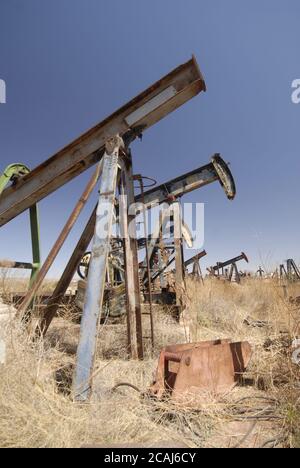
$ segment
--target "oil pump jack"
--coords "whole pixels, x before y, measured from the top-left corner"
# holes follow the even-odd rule
[[[217,262],[217,264],[208,268],[208,272],[213,276],[222,277],[230,281],[234,281],[240,284],[240,273],[236,265],[239,261],[243,260],[248,263],[249,261],[245,253],[243,251],[240,255],[223,262]],[[230,271],[226,270],[225,271],[226,267],[230,267]]]
[[[300,279],[300,271],[296,263],[293,259],[287,259],[286,262],[286,268],[284,264],[281,264],[279,270],[280,274],[280,278],[282,281],[285,277],[289,282],[299,281]]]
[[[176,283],[181,285],[184,280],[184,265],[182,243],[182,220],[179,199],[186,193],[216,181],[221,183],[228,198],[233,199],[235,195],[234,181],[228,167],[219,154],[214,155],[210,163],[184,175],[137,195],[135,193],[132,155],[130,145],[150,127],[201,92],[206,90],[205,82],[194,57],[172,71],[104,120],[36,168],[18,178],[15,182],[3,190],[0,197],[0,227],[4,225],[94,165],[96,169],[44,263],[35,276],[29,290],[18,309],[19,317],[29,322],[32,314],[31,304],[49,270],[96,185],[100,179],[98,201],[90,217],[63,273],[40,318],[37,334],[45,334],[70,283],[88,247],[92,241],[75,371],[73,383],[73,394],[76,401],[86,401],[91,393],[98,324],[103,314],[104,296],[110,266],[115,246],[111,227],[118,223],[122,240],[115,250],[122,251],[123,263],[121,267],[125,289],[128,339],[128,353],[130,357],[142,359],[144,354],[138,252],[138,243],[135,236],[136,214],[129,210],[134,202],[142,202],[145,211],[158,204],[166,202],[172,214],[174,226],[174,255]],[[236,381],[237,375],[244,370],[250,357],[249,345],[245,343],[233,344],[227,340],[207,343],[196,347],[199,359],[204,359],[207,351],[211,357],[211,366],[204,380],[206,385],[213,385],[212,376],[220,379],[225,365],[227,369],[225,387],[231,387]],[[148,283],[152,275],[149,266],[153,246],[145,233],[147,251]],[[181,354],[172,349],[175,362],[181,361]],[[215,358],[221,353],[223,357],[222,367]],[[151,326],[153,332],[153,317],[150,313]],[[193,354],[193,348],[189,347],[188,352]],[[172,361],[172,355],[167,358]]]

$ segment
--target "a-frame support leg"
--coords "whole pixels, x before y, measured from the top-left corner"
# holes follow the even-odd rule
[[[68,288],[76,272],[77,268],[93,237],[94,231],[95,230],[96,214],[97,207],[95,207],[81,236],[75,248],[63,273],[55,288],[54,292],[48,302],[37,330],[36,333],[45,335],[50,325],[58,310],[60,303]]]
[[[125,270],[126,301],[127,307],[128,350],[133,359],[143,359],[143,344],[142,325],[141,302],[140,294],[139,273],[138,254],[136,236],[135,212],[132,208],[135,202],[134,197],[134,185],[132,169],[132,163],[130,153],[125,161],[120,162],[122,166],[121,177],[121,190],[120,209],[119,214],[120,218],[121,232],[123,238],[124,248]]]
[[[178,202],[173,202],[170,207],[172,213],[173,211],[174,233],[175,261],[175,277],[176,299],[176,305],[183,307],[183,293],[185,289],[184,271],[183,262],[183,257],[182,234],[182,221],[180,203]]]
[[[86,294],[81,325],[81,329],[79,343],[77,353],[77,360],[73,385],[73,394],[75,399],[79,401],[85,401],[89,398],[91,391],[92,377],[96,347],[97,331],[103,303],[108,256],[110,251],[110,244],[113,220],[117,180],[119,152],[123,145],[123,140],[118,136],[110,139],[106,145],[106,150],[103,161],[103,170],[101,180],[98,205],[96,216],[96,223],[86,290]]]
[[[236,263],[233,263],[231,266],[229,276],[229,281],[232,282],[240,283],[240,276]]]

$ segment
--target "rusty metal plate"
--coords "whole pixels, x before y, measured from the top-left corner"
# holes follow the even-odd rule
[[[169,394],[174,399],[181,397],[184,393],[188,394],[195,393],[201,397],[201,393],[204,394],[219,395],[229,391],[237,384],[242,374],[246,369],[248,365],[252,354],[249,342],[237,342],[233,343],[229,340],[217,340],[190,344],[169,346],[163,349],[160,356],[156,375],[156,379],[150,389],[150,393],[156,397],[161,398]]]

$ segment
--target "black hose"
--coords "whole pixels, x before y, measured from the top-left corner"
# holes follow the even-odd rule
[[[121,382],[114,386],[111,390],[113,392],[120,387],[122,387],[126,386],[131,388],[140,393],[141,393],[141,390],[139,388],[132,384],[131,383]]]

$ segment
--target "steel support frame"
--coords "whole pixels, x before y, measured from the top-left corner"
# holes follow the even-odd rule
[[[235,262],[234,261],[231,265],[230,270],[228,277],[229,282],[232,282],[234,277],[235,281],[235,282],[239,284],[241,280],[240,279],[240,275],[239,271]]]
[[[296,264],[293,259],[287,259],[286,263],[287,265],[287,274],[289,281],[291,281],[295,279],[295,278],[299,280],[300,278],[300,272]]]
[[[81,324],[79,343],[77,351],[77,359],[73,385],[73,394],[76,401],[85,401],[90,397],[92,382],[92,378],[96,348],[98,325],[101,318],[106,277],[107,265],[110,248],[110,243],[112,231],[119,164],[119,152],[123,145],[123,141],[118,135],[107,141],[105,154],[103,160],[103,168],[100,186],[94,235],[86,291],[86,295]]]
[[[182,233],[182,222],[181,207],[179,201],[175,201],[170,205],[170,209],[173,213],[174,231],[175,262],[175,281],[176,301],[176,305],[182,307],[184,298],[183,299],[183,294],[185,290],[185,275],[183,263],[183,256]]]
[[[170,203],[170,196],[174,199],[175,195],[178,197],[207,185],[216,181],[222,182],[212,162],[191,172],[187,173],[158,186],[153,189],[145,191],[144,195],[145,205],[149,210],[154,205],[165,203]],[[53,294],[43,315],[42,324],[43,333],[45,333],[50,325],[52,320],[56,313],[61,299],[65,293],[76,271],[77,267],[89,244],[92,238],[95,224],[96,214],[96,207],[87,224],[83,234],[75,249],[63,274],[57,285]],[[157,241],[152,239],[149,248],[151,257],[151,249],[156,246]],[[135,196],[135,203],[141,203],[141,196],[139,195]],[[160,270],[162,274],[169,264]],[[157,276],[152,274],[152,280]],[[220,162],[220,156],[216,159]],[[144,279],[146,282],[146,275]]]
[[[149,249],[149,242],[148,231],[147,216],[146,209],[144,203],[144,184],[142,175],[138,175],[133,177],[135,181],[136,179],[139,183],[141,196],[142,196],[142,201],[141,212],[143,216],[144,235],[145,241],[145,258],[144,265],[146,262],[146,270],[148,283],[149,305],[150,330],[151,334],[151,339],[152,353],[154,350],[155,341],[154,334],[154,324],[153,307],[152,288],[151,271],[150,260],[151,262],[151,257]]]
[[[119,219],[124,249],[126,298],[128,333],[128,351],[133,359],[143,359],[143,347],[141,301],[140,295],[137,245],[136,236],[135,212],[131,212],[134,201],[134,187],[131,154],[125,152],[123,140],[118,135],[107,141],[103,164],[103,169],[100,187],[98,204],[96,216],[95,229],[88,275],[85,301],[81,325],[79,344],[77,352],[77,362],[73,386],[73,394],[75,399],[79,401],[86,401],[89,397],[91,392],[93,371],[97,337],[98,324],[101,318],[109,252],[111,248],[112,227],[114,219],[115,201],[118,182],[120,190],[119,209]]]
[[[123,241],[125,269],[125,283],[126,293],[127,315],[128,345],[128,351],[133,359],[143,359],[142,319],[141,310],[141,304],[139,278],[138,255],[136,236],[135,214],[132,210],[134,202],[134,187],[131,156],[129,156],[126,161],[121,161],[121,194],[119,211],[121,234]]]
[[[15,265],[7,268],[24,268],[23,264],[28,266],[24,267],[31,270],[30,287],[33,283],[40,269],[41,263],[40,234],[39,218],[38,207],[36,203],[29,207],[30,228],[31,232],[32,258],[32,264],[21,262],[10,262]],[[15,184],[19,178],[24,176],[30,173],[30,169],[22,163],[15,163],[6,167],[5,171],[0,177],[0,201],[1,199],[1,195],[11,180]]]

